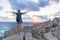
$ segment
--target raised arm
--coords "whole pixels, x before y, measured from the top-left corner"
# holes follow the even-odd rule
[[[16,14],[16,12],[11,12],[10,10],[10,13]]]

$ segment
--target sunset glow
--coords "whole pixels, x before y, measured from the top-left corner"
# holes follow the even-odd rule
[[[33,18],[33,22],[37,23],[42,22],[44,21],[42,19],[35,16],[31,17]]]

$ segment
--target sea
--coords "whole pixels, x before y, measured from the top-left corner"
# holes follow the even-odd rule
[[[6,31],[12,28],[15,28],[17,24],[16,22],[0,22],[0,36],[4,36],[3,35],[5,32]],[[23,22],[22,25],[21,29],[22,27],[22,29],[27,26],[32,26],[34,24],[31,22]]]

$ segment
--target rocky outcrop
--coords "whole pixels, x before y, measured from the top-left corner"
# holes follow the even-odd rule
[[[7,37],[1,40],[34,40],[34,38],[33,38],[31,33],[27,32],[28,33],[20,32],[21,33],[17,33]]]
[[[60,38],[60,33],[59,33],[60,31],[59,30],[60,30],[60,18],[54,18],[52,21],[51,20],[48,20],[49,21],[43,22],[43,23],[36,24],[32,26],[28,26],[23,29],[24,32],[31,32],[31,33],[27,33],[24,35],[25,36],[25,40],[31,40],[33,39],[32,36],[35,38],[39,39],[39,40],[42,40],[43,36],[44,33],[46,33],[46,31],[47,31],[47,33],[51,31],[55,33],[55,37]],[[16,34],[16,29],[12,29],[5,32],[5,36],[4,37],[7,37],[14,34]],[[53,39],[53,40],[56,40],[56,39]],[[33,33],[31,34],[31,33]],[[19,37],[18,38],[19,39]],[[47,30],[48,30],[48,31]],[[52,35],[53,35],[53,34]],[[17,35],[16,35],[17,36]],[[14,37],[15,37],[15,36]],[[16,37],[17,38],[17,37]],[[49,40],[49,39],[48,40]]]
[[[51,21],[53,22],[53,26],[55,26],[59,24],[60,22],[60,17],[56,17]]]
[[[23,31],[26,32],[31,32],[32,31],[32,27],[34,26],[27,26],[23,28]]]
[[[56,30],[55,33],[55,37],[59,39],[60,39],[60,30]]]
[[[56,17],[51,21],[55,23],[60,23],[60,17]]]
[[[2,37],[0,37],[0,40],[2,40]]]
[[[19,32],[21,33],[14,34],[5,38],[6,39],[1,39],[4,40],[23,40],[24,34],[24,32]]]
[[[30,27],[25,27],[25,29],[24,30],[28,31],[28,32],[31,32],[33,37],[36,37],[36,38],[41,38],[42,36],[40,35],[42,30],[43,31],[43,33],[47,31],[47,32],[50,32],[51,31],[52,35],[55,35],[58,34],[59,35],[57,30],[60,30],[60,18],[57,17],[52,20],[48,20],[48,21],[42,23],[36,24]],[[56,32],[56,33],[55,33]],[[54,34],[55,33],[55,34]]]
[[[44,36],[47,40],[58,40],[58,39],[49,33],[45,33]]]
[[[16,33],[16,28],[12,28],[14,29],[7,30],[4,34],[4,38],[6,38],[8,36],[12,35]]]

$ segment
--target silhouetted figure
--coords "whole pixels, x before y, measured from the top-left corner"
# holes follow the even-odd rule
[[[12,12],[10,13],[16,14],[16,18],[17,26],[17,32],[20,32],[21,30],[22,18],[22,14],[29,12],[29,11],[23,13],[19,11],[21,10],[16,10],[19,12],[15,13],[17,12]]]

